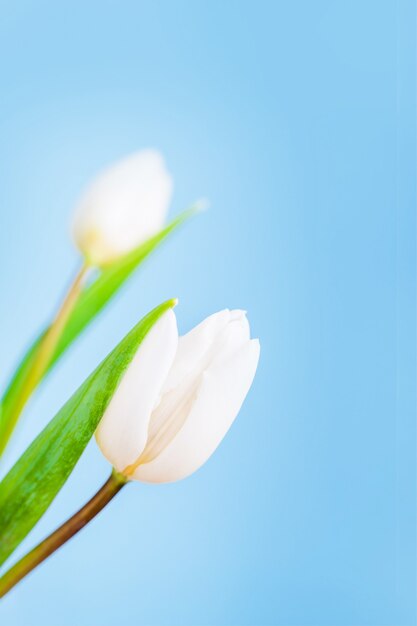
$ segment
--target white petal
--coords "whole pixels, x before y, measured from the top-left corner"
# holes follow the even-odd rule
[[[179,345],[173,366],[168,376],[163,388],[160,402],[153,412],[150,420],[147,444],[142,454],[133,466],[128,468],[131,476],[139,465],[151,463],[167,447],[183,426],[189,415],[194,403],[201,384],[203,372],[219,361],[227,359],[245,343],[249,341],[250,334],[248,321],[243,311],[233,311],[225,310],[211,316],[187,335],[179,340]]]
[[[96,439],[99,446],[104,455],[118,471],[122,471],[129,465],[135,462],[145,447],[147,439],[149,419],[169,370],[172,365],[176,352],[178,340],[178,334],[175,313],[170,309],[153,326],[141,344],[135,356],[130,364],[108,406],[96,432]]]
[[[208,360],[212,359],[216,352],[227,348],[227,343],[236,347],[250,338],[249,325],[244,311],[225,309],[210,316],[185,335],[180,337],[175,361],[164,386],[164,393],[181,384],[191,374],[198,376],[207,365]]]
[[[73,232],[76,244],[91,263],[98,265],[106,264],[140,244],[163,227],[172,193],[172,179],[166,168],[161,154],[155,150],[143,150],[131,155],[105,170],[93,181],[84,194],[75,213]]]
[[[213,453],[227,432],[237,415],[253,381],[258,362],[260,349],[258,340],[253,340],[246,343],[226,359],[219,359],[202,374],[201,382],[189,415],[182,427],[167,447],[152,461],[138,467],[133,475],[134,479],[152,483],[176,481],[187,476],[197,470]]]
[[[147,444],[142,454],[133,466],[128,468],[130,474],[134,474],[135,469],[140,465],[151,462],[165,449],[183,426],[193,406],[201,381],[203,372],[211,365],[222,359],[226,359],[242,345],[249,341],[249,326],[244,312],[224,310],[208,318],[195,329],[179,340],[179,345],[174,363],[163,387],[160,401],[153,411],[150,419]]]

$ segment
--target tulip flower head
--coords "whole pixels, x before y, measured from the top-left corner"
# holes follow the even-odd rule
[[[258,340],[250,339],[250,329],[245,313],[239,310],[224,310],[210,316],[187,334],[179,338],[174,311],[168,310],[150,331],[142,343],[126,372],[107,409],[96,432],[96,439],[101,450],[117,471],[131,479],[153,483],[176,481],[193,473],[211,456],[233,423],[251,386],[257,367],[260,349]]]
[[[73,234],[76,244],[90,265],[103,266],[110,263],[120,256],[128,252],[156,233],[163,227],[171,198],[173,185],[171,176],[166,169],[162,155],[158,151],[149,149],[137,152],[121,160],[98,175],[87,189],[81,199],[76,210],[73,226]]]

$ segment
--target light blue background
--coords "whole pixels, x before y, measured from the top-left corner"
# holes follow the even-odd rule
[[[179,296],[179,327],[184,332],[210,313],[227,306],[247,308],[254,335],[261,338],[262,356],[257,378],[240,416],[220,448],[203,469],[182,483],[164,486],[131,485],[96,521],[10,594],[0,606],[0,622],[6,626],[262,625],[337,626],[382,625],[410,626],[416,623],[415,564],[415,116],[414,7],[408,0],[299,1],[74,1],[70,2],[0,2],[0,127],[1,381],[4,385],[24,346],[50,316],[79,260],[67,234],[70,214],[82,187],[99,168],[139,147],[156,146],[163,151],[176,181],[172,215],[201,195],[210,198],[211,210],[187,225],[154,256],[54,372],[31,405],[6,459],[3,473],[95,365],[143,314],[166,297]],[[106,477],[110,468],[92,444],[53,506],[15,556],[29,548],[86,500]]]

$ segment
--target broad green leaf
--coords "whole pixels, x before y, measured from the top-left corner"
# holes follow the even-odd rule
[[[45,512],[66,481],[94,432],[104,412],[126,369],[142,341],[150,329],[163,313],[176,304],[174,299],[160,305],[143,318],[86,380],[27,449],[0,484],[0,565],[4,562],[29,532]]]
[[[197,205],[182,213],[165,228],[141,245],[102,271],[96,279],[83,290],[62,334],[45,374],[50,370],[66,350],[84,329],[104,307],[138,266],[181,224],[198,211]],[[18,420],[22,407],[19,402],[37,352],[46,331],[43,331],[28,350],[16,370],[10,382],[0,403],[0,456],[4,449]]]

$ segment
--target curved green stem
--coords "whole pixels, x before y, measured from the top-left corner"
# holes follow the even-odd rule
[[[59,341],[83,288],[85,278],[89,268],[85,263],[77,273],[71,285],[55,318],[42,338],[36,350],[24,383],[21,388],[19,394],[14,400],[6,415],[2,415],[0,410],[0,456],[4,450],[11,436],[21,413],[30,397],[42,378],[49,365]]]
[[[66,295],[58,312],[44,337],[38,350],[24,389],[21,395],[21,409],[41,379],[46,370],[53,355],[58,342],[71,314],[80,295],[86,275],[90,267],[84,264],[77,273]]]
[[[44,540],[35,547],[0,578],[0,599],[9,591],[21,580],[48,557],[77,533],[97,515],[113,498],[122,488],[127,483],[127,479],[114,470],[109,478],[94,496],[76,513]]]
[[[47,332],[43,340],[34,363],[31,374],[32,375],[30,387],[35,387],[43,375],[48,366],[60,337],[80,295],[86,275],[89,269],[89,265],[83,264],[77,273],[65,297],[59,310]]]

